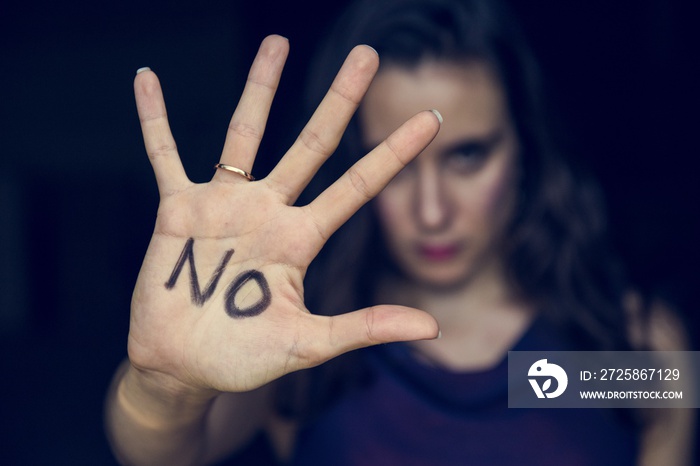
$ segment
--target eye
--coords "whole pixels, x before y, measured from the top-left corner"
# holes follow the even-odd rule
[[[487,159],[490,153],[492,148],[491,144],[487,144],[476,142],[471,142],[462,145],[447,153],[444,158],[444,166],[446,170],[461,173],[470,173],[480,168]]]

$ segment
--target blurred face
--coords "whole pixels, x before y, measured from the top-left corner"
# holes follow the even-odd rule
[[[389,65],[378,73],[360,108],[360,122],[363,142],[367,148],[378,144],[404,121],[419,111],[434,108],[439,110],[444,118],[440,132],[432,144],[395,178],[375,200],[375,207],[390,254],[407,277],[421,284],[433,287],[458,287],[482,275],[502,279],[501,248],[504,232],[514,209],[516,193],[518,142],[500,83],[486,65],[475,62],[466,64],[425,62],[413,70]]]

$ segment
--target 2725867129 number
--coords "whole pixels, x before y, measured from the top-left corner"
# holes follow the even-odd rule
[[[679,369],[621,369],[605,368],[600,370],[598,380],[605,381],[618,381],[639,380],[643,381],[647,380],[670,381],[676,381],[680,379],[680,373]]]

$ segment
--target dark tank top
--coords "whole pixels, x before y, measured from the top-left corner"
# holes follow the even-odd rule
[[[301,432],[293,465],[360,465],[365,466],[460,465],[619,466],[635,464],[638,447],[637,431],[630,419],[618,411],[606,409],[508,409],[507,404],[507,359],[488,370],[463,373],[452,372],[418,362],[406,344],[398,343],[362,350],[362,356],[372,371],[371,383],[345,396]],[[560,350],[571,349],[557,339],[555,330],[542,319],[536,319],[512,350]]]

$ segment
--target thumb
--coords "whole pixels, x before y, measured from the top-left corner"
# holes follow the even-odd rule
[[[439,334],[438,322],[428,313],[413,308],[391,305],[380,305],[366,308],[345,314],[332,317],[329,336],[329,351],[336,356],[351,350],[383,343],[401,341],[424,340],[437,338]]]

